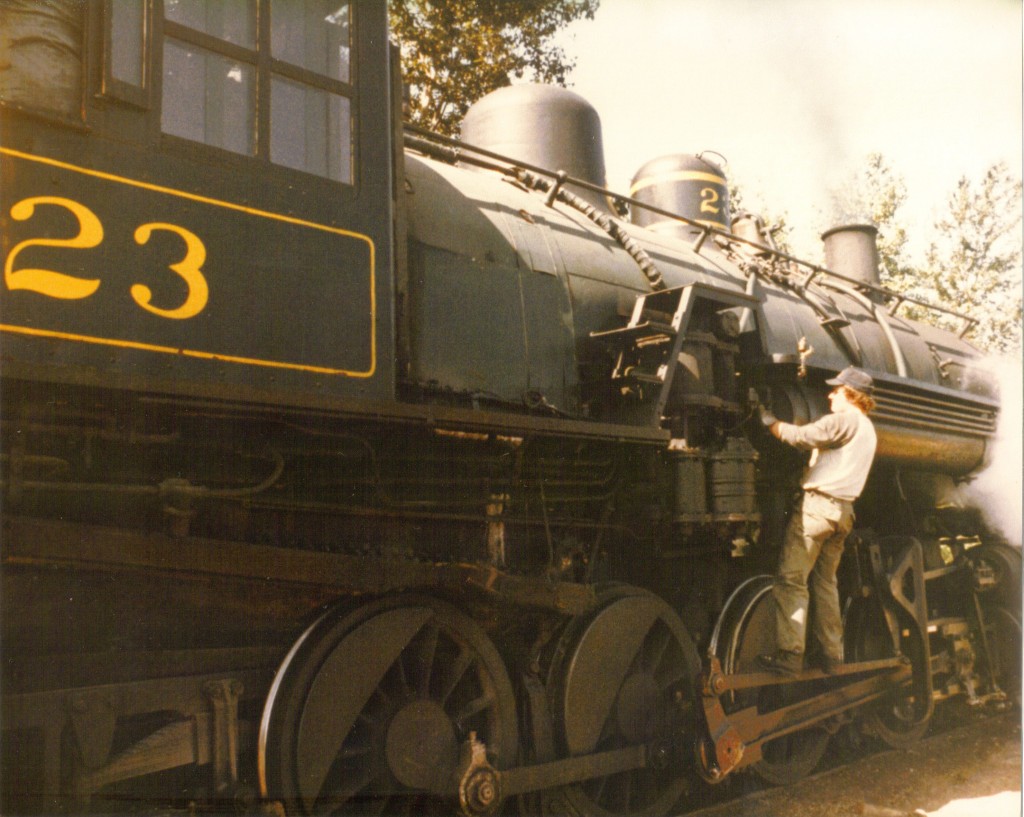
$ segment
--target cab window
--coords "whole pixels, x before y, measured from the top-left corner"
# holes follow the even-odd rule
[[[329,0],[253,0],[213,4],[202,0],[164,0],[161,128],[164,133],[349,184],[353,182],[353,95],[352,76],[353,4]]]

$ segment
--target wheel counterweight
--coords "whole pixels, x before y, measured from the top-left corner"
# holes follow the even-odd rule
[[[595,611],[578,619],[564,632],[549,671],[549,696],[562,743],[569,755],[581,755],[640,744],[656,747],[655,755],[666,757],[665,763],[652,763],[643,768],[599,777],[543,794],[544,813],[600,815],[663,815],[672,812],[687,791],[692,773],[688,753],[681,744],[693,739],[693,684],[699,671],[699,659],[688,634],[672,608],[658,597],[635,588],[617,587],[603,591],[603,600]]]

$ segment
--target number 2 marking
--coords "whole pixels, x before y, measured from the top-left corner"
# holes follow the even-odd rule
[[[701,189],[700,195],[702,199],[700,209],[701,212],[720,213],[720,207],[716,205],[720,197],[719,193],[713,188],[706,187]]]
[[[89,297],[96,292],[101,283],[99,279],[84,279],[46,269],[34,268],[14,269],[15,261],[21,251],[32,246],[77,248],[84,249],[96,247],[102,242],[104,234],[102,224],[92,211],[78,203],[64,198],[43,196],[20,200],[10,210],[11,217],[19,221],[27,221],[33,217],[37,205],[51,205],[65,208],[78,220],[79,232],[75,237],[54,239],[38,238],[22,241],[13,248],[7,258],[4,269],[5,283],[10,290],[24,289],[59,299],[80,299]]]

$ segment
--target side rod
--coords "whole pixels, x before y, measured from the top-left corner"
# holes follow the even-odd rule
[[[762,713],[754,705],[726,714],[719,692],[713,691],[729,684],[734,689],[762,686],[767,674],[731,676],[723,675],[718,657],[710,657],[711,669],[705,681],[702,699],[702,710],[707,729],[698,746],[699,772],[708,782],[718,783],[730,773],[760,760],[763,746],[780,737],[809,728],[829,718],[872,700],[911,678],[912,667],[899,659],[853,665],[846,670],[848,675],[870,669],[878,673],[846,684],[836,679],[840,685],[833,689],[798,702]],[[808,672],[794,679],[767,676],[772,684],[827,677],[819,672]]]

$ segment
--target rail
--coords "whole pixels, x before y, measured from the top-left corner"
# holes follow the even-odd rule
[[[554,182],[556,191],[567,184],[603,195],[609,199],[645,209],[656,214],[688,225],[701,231],[692,248],[699,253],[708,237],[715,235],[746,245],[759,252],[808,270],[800,285],[806,287],[819,275],[827,276],[864,291],[877,294],[889,301],[894,301],[890,314],[906,303],[947,315],[965,323],[958,336],[963,338],[980,320],[944,306],[898,292],[883,286],[855,279],[765,245],[638,200],[629,196],[613,192],[600,185],[570,176],[563,171],[555,171],[525,162],[433,132],[405,121],[403,128],[413,138],[406,138],[406,144],[410,147],[452,162],[456,161],[507,173],[518,168],[551,178]]]

